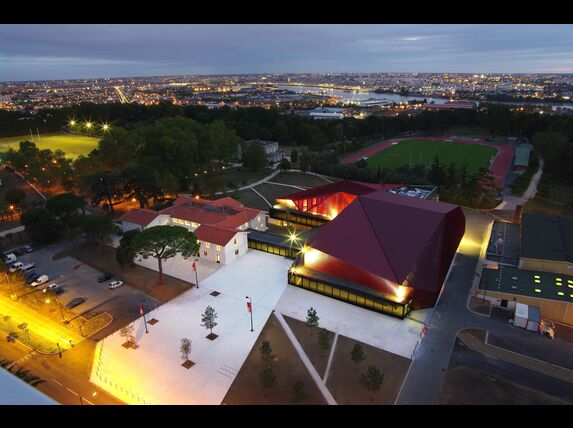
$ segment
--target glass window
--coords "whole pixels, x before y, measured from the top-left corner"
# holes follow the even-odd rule
[[[352,303],[356,303],[356,298],[357,296],[351,293],[349,293],[348,296],[348,301]]]
[[[335,288],[333,286],[332,291],[332,296],[336,298],[340,298],[341,291],[339,290],[341,289]]]
[[[216,250],[219,251],[221,250],[221,246],[220,245],[216,245]]]
[[[333,295],[332,294],[332,290],[334,289],[330,286],[325,284],[324,287],[324,293],[329,296]]]
[[[192,225],[191,224],[191,222],[189,221],[185,221],[185,225],[188,226]]]
[[[204,251],[203,253],[206,257],[207,255],[207,251]]]
[[[348,300],[348,292],[343,290],[340,290],[340,297],[345,300]]]
[[[303,278],[303,285],[307,286],[308,288],[309,284],[309,279],[305,278]]]
[[[317,291],[320,293],[324,293],[324,284],[320,283],[318,283],[317,286]]]
[[[365,300],[364,305],[369,308],[373,308],[373,301],[369,299],[365,298]]]
[[[315,281],[311,281],[310,284],[310,289],[313,291],[317,291],[317,283]]]
[[[206,248],[210,248],[210,243],[209,242],[205,242],[205,244]]]
[[[234,245],[237,245],[237,238],[234,238]]]
[[[357,304],[362,305],[362,307],[365,303],[365,298],[361,296],[356,296],[356,300]]]

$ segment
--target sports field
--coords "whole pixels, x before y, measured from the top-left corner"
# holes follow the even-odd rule
[[[393,145],[382,151],[373,155],[368,158],[368,164],[376,168],[379,164],[384,168],[396,168],[402,165],[422,163],[427,166],[437,154],[441,162],[447,165],[452,162],[458,167],[467,162],[469,172],[477,171],[480,167],[489,168],[491,161],[495,156],[497,151],[495,148],[477,144],[458,144],[424,140],[406,140]]]
[[[32,140],[31,135],[25,135],[14,137],[0,138],[0,152],[6,152],[10,148],[18,150],[20,141],[33,141],[37,145],[39,149],[50,149],[54,151],[58,149],[63,150],[68,158],[75,158],[80,155],[87,155],[97,146],[99,139],[85,136],[60,133],[54,133],[52,134],[40,134],[40,139],[36,134]]]

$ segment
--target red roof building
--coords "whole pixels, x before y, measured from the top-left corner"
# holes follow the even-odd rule
[[[243,207],[241,203],[229,197],[213,200],[208,200],[188,195],[181,195],[171,206],[159,211],[155,211],[147,209],[134,209],[124,214],[120,219],[124,231],[137,228],[141,229],[161,225],[173,225],[186,227],[195,233],[201,245],[200,256],[219,263],[226,264],[233,260],[236,256],[247,252],[247,229],[262,231],[267,229],[265,212],[251,208]]]

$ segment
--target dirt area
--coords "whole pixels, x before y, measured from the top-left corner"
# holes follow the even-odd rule
[[[192,287],[193,285],[179,279],[166,275],[163,276],[164,285],[158,288],[158,272],[137,265],[129,268],[122,268],[116,260],[116,250],[112,247],[95,243],[88,242],[79,245],[69,250],[58,253],[54,256],[54,260],[69,256],[79,260],[102,272],[109,272],[114,273],[116,277],[128,284],[133,288],[139,290],[164,303],[171,300]]]
[[[382,404],[389,405],[394,404],[411,362],[409,359],[343,336],[339,336],[327,382],[327,386],[338,404]],[[361,374],[366,373],[369,366],[374,366],[380,370],[384,377],[381,389],[375,393],[371,393],[359,384]],[[351,359],[351,352],[356,343],[360,343],[364,350],[365,359],[356,365]]]
[[[253,190],[249,189],[245,189],[237,192],[230,192],[220,197],[228,196],[235,199],[245,206],[248,207],[266,211],[269,209],[269,205],[257,194]],[[275,202],[272,200],[268,202]]]
[[[327,349],[321,350],[320,348],[318,339],[321,328],[309,328],[304,322],[285,316],[283,316],[308,357],[318,373],[322,378],[324,377],[335,334],[329,331],[329,339],[330,345]]]
[[[470,309],[474,311],[475,312],[489,316],[491,310],[491,306],[488,302],[484,302],[480,299],[473,296],[470,299],[470,304],[469,302]]]
[[[447,370],[439,403],[449,405],[529,405],[570,404],[569,402],[528,388],[523,387],[496,377],[491,376],[474,368],[461,366]]]
[[[271,314],[259,337],[221,404],[238,404],[242,405],[249,404],[294,404],[292,394],[295,383],[299,381],[303,383],[304,389],[308,395],[306,399],[296,402],[296,404],[327,404],[275,316]],[[267,390],[259,382],[259,373],[268,366],[262,360],[259,348],[264,340],[268,340],[272,348],[273,358],[268,364],[276,376],[276,384]]]
[[[270,181],[274,182],[299,186],[311,188],[312,187],[318,187],[327,184],[329,182],[314,175],[313,175],[296,172],[281,172],[275,177]],[[338,181],[339,179],[327,177],[332,181]],[[297,190],[293,188],[293,190]]]

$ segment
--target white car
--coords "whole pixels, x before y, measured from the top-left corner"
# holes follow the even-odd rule
[[[113,280],[115,281],[111,281],[108,286],[109,289],[114,289],[119,287],[124,284],[123,281],[117,280]]]
[[[39,277],[29,285],[35,287],[39,285],[43,284],[49,281],[49,279],[48,275],[42,275]]]

